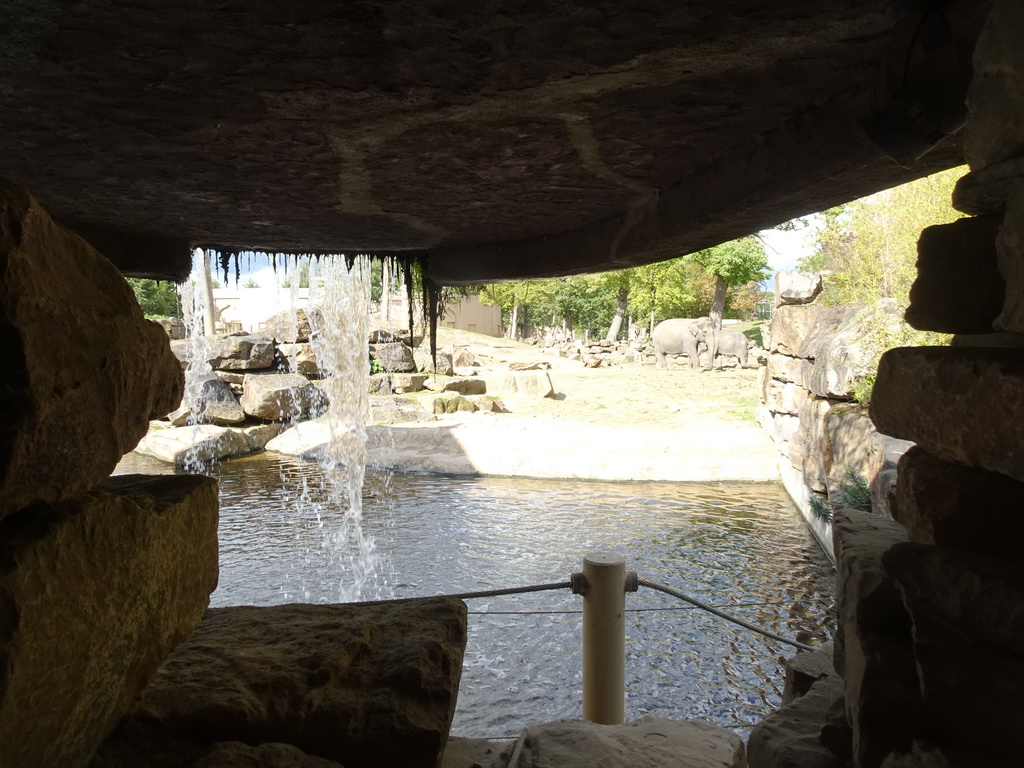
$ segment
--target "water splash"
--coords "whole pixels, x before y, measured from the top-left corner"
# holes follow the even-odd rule
[[[368,256],[351,259],[336,257],[310,263],[310,308],[311,340],[330,405],[326,417],[331,437],[321,461],[325,477],[335,470],[344,469],[347,506],[340,521],[328,530],[326,537],[343,575],[339,588],[339,600],[350,601],[380,596],[381,584],[374,578],[382,564],[373,536],[364,532],[362,522],[362,495],[366,469],[369,371],[367,348],[371,266]],[[372,585],[375,589],[373,595],[364,594]]]

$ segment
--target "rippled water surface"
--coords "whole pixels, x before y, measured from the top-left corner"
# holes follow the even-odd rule
[[[376,542],[375,579],[363,599],[433,595],[567,580],[588,551],[613,550],[626,556],[627,567],[785,635],[814,645],[831,637],[834,574],[780,485],[622,484],[378,474],[370,472],[365,483],[363,532]],[[311,463],[262,456],[221,464],[210,471],[221,483],[221,576],[212,605],[337,602],[352,566],[340,535],[341,502],[333,494],[343,479]],[[627,719],[649,714],[675,718],[700,718],[742,731],[780,703],[782,673],[779,659],[793,650],[648,589],[627,596]],[[470,600],[469,636],[453,734],[494,737],[516,734],[526,724],[581,715],[580,598],[563,591]],[[170,471],[164,466],[131,454],[118,471]]]

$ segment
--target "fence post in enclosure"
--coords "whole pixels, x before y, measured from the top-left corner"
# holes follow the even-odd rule
[[[582,574],[573,574],[573,591],[584,597],[582,666],[583,678],[583,719],[600,724],[624,724],[625,650],[625,591],[636,591],[636,575],[632,570],[627,578],[624,556],[613,553],[596,552],[585,555]]]

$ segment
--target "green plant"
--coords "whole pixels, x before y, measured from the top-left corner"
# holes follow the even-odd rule
[[[846,478],[840,488],[840,497],[843,507],[870,513],[872,506],[869,484],[865,477],[851,469],[847,471]]]
[[[386,369],[382,363],[379,360],[371,358],[370,361],[370,374],[387,373]]]
[[[818,495],[812,494],[809,500],[809,505],[814,516],[818,519],[826,523],[831,524],[832,520],[832,512],[828,502],[824,497]]]
[[[870,373],[854,382],[851,388],[851,393],[854,400],[862,404],[869,404],[876,379],[876,374]]]

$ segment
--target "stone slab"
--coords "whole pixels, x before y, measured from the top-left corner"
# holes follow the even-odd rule
[[[838,630],[835,639],[835,667],[845,681],[846,719],[853,731],[853,748],[858,765],[876,766],[889,752],[907,750],[920,729],[921,706],[911,638],[911,626],[894,581],[883,566],[883,557],[890,548],[906,540],[905,530],[898,523],[878,515],[850,510],[840,510],[834,515],[833,530],[837,567]]]
[[[604,768],[746,768],[744,744],[737,735],[726,729],[700,722],[685,720],[670,720],[648,716],[620,725],[601,725],[585,721],[559,720],[526,728],[518,740],[493,764],[493,768]]]
[[[928,227],[923,230],[918,241],[917,276],[910,290],[908,307],[905,313],[906,321],[915,329],[958,334],[984,334],[993,331],[993,323],[1003,306],[1006,295],[1006,284],[997,264],[996,239],[1002,220],[1001,216],[979,216],[960,219],[951,223]]]
[[[218,608],[209,610],[191,637],[174,651],[139,698],[126,720],[155,724],[171,735],[210,742],[237,741],[253,744],[273,742],[291,744],[309,754],[339,762],[348,768],[435,768],[443,752],[455,707],[466,635],[466,608],[463,602],[445,597],[381,603]]]
[[[800,350],[804,341],[818,322],[821,317],[834,315],[834,308],[818,306],[798,305],[786,305],[778,308],[772,317],[768,350],[771,353],[779,353],[793,357],[802,357]]]
[[[178,361],[170,351],[167,335],[158,324],[145,320],[130,287],[111,263],[74,233],[53,221],[42,207],[23,189],[0,179],[0,349],[3,361],[3,417],[0,421],[0,519],[36,501],[54,503],[86,491],[111,473],[119,460],[145,436],[149,421],[173,412],[181,400],[184,382]]]
[[[1024,426],[1019,418],[1024,406],[1024,349],[915,347],[894,349],[885,353],[881,360],[870,409],[871,418],[879,432],[916,443],[933,455],[948,461],[999,472],[1024,482]]]
[[[0,523],[0,732],[0,766],[44,768],[73,768],[86,765],[100,744],[173,647],[189,635],[199,621],[217,582],[217,486],[214,480],[199,476],[127,476],[109,478],[90,492],[56,505],[40,505],[30,514],[12,515]]]
[[[1024,518],[1019,507],[1024,496],[1024,484],[1001,474],[943,461],[916,447],[909,450],[899,462],[897,493],[897,519],[905,526],[911,541],[956,549],[993,553],[1014,557],[1019,557],[1020,543],[1024,538]]]
[[[767,362],[768,375],[772,378],[785,382],[791,382],[806,389],[813,371],[813,364],[804,359],[777,353],[768,355]]]
[[[501,397],[517,396],[535,398],[540,398],[553,396],[555,391],[549,374],[545,371],[524,371],[525,372],[488,373],[484,378],[486,385],[485,392]]]

